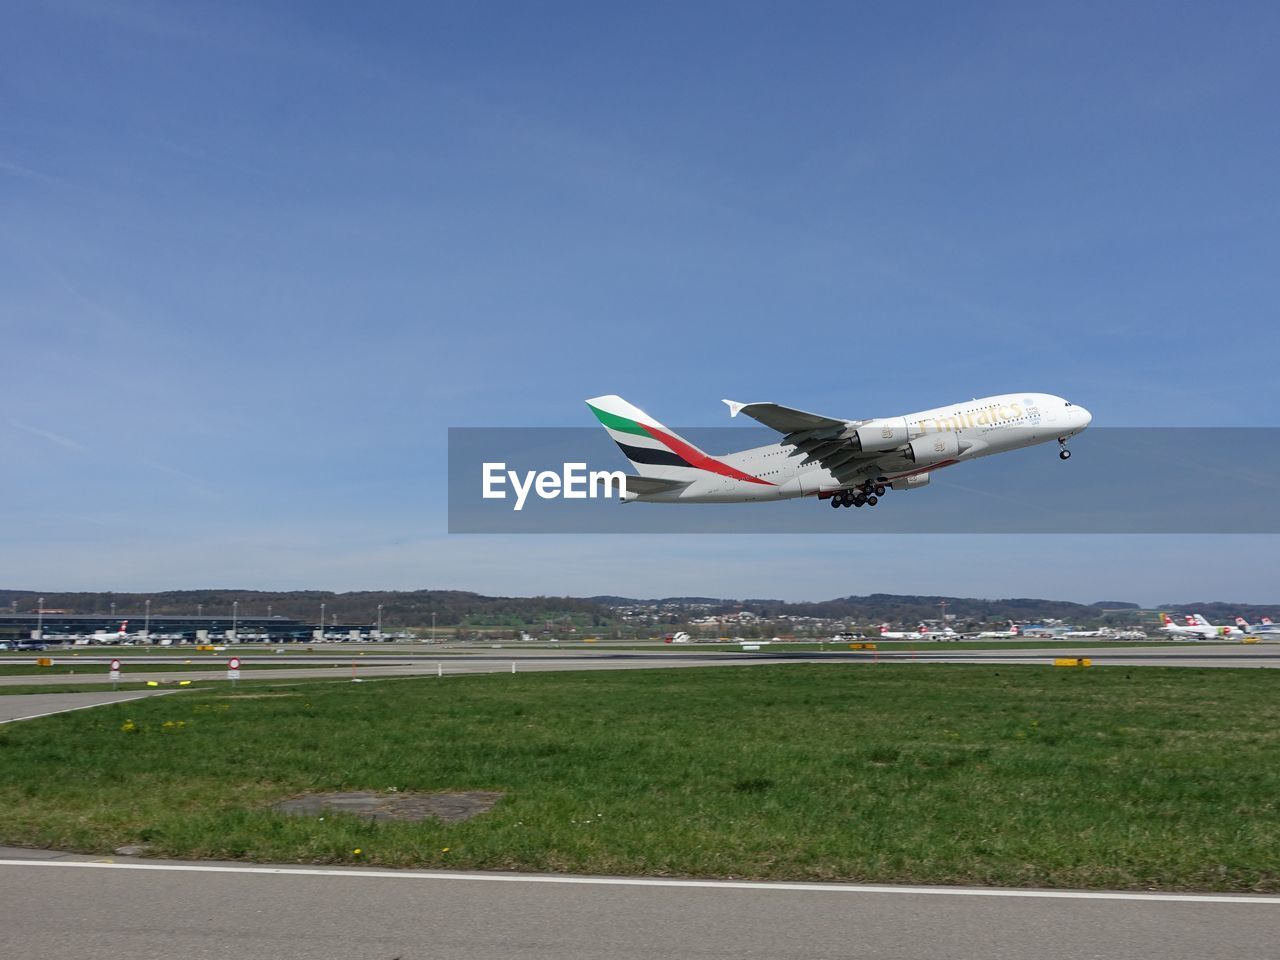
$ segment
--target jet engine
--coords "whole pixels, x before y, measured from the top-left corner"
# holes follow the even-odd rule
[[[856,428],[850,438],[855,449],[868,452],[880,452],[894,450],[909,441],[909,429],[905,418],[891,418],[880,420],[872,420]]]
[[[903,452],[904,456],[912,462],[923,465],[932,464],[953,458],[961,452],[957,434],[948,432],[921,437],[910,442]]]
[[[926,486],[930,483],[930,476],[928,472],[924,472],[916,475],[906,477],[896,480],[891,483],[891,487],[895,490],[906,490],[917,489]]]

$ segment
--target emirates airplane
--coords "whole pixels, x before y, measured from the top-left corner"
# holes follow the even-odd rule
[[[809,497],[830,500],[832,507],[875,506],[889,489],[908,490],[927,486],[932,471],[983,457],[1056,440],[1061,460],[1070,458],[1067,441],[1087,428],[1092,418],[1088,410],[1055,395],[1020,393],[980,398],[892,418],[853,420],[828,417],[765,402],[747,403],[725,400],[732,417],[743,414],[784,435],[777,443],[712,457],[615,394],[585,401],[639,474],[626,477],[626,499],[646,502],[707,503],[764,501]]]

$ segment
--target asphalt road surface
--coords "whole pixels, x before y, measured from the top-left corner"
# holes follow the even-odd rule
[[[703,958],[790,960],[937,960],[958,958],[1064,960],[1115,958],[1134,960],[1233,960],[1274,957],[1280,940],[1280,897],[1097,894],[1088,892],[655,881],[597,878],[190,864],[115,858],[115,862],[0,848],[0,957],[93,957],[97,960],[221,960],[342,958],[346,960],[549,960]]]
[[[166,693],[171,691],[131,691],[107,692],[14,695],[0,697],[0,724],[21,720],[30,719],[103,705],[134,700]]]

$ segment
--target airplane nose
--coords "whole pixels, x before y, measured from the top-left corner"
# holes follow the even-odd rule
[[[1089,426],[1092,420],[1092,414],[1085,408],[1078,406],[1074,408],[1080,424],[1080,430]]]

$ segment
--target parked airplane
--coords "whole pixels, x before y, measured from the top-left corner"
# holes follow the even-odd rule
[[[982,632],[976,635],[976,639],[1012,639],[1020,636],[1020,627],[1016,624],[1010,622],[1010,629],[1006,631],[988,631]]]
[[[1061,635],[1065,639],[1105,638],[1109,638],[1113,636],[1112,632],[1105,629],[1097,629],[1093,630],[1073,630],[1067,631]]]
[[[1061,460],[1069,459],[1068,440],[1090,426],[1090,412],[1057,396],[1027,393],[999,395],[884,419],[849,420],[813,414],[767,402],[747,403],[726,400],[732,417],[742,413],[783,434],[780,442],[714,457],[701,450],[620,397],[610,394],[585,401],[640,475],[626,477],[626,499],[653,502],[737,502],[788,499],[807,496],[830,500],[833,507],[875,505],[888,489],[907,490],[929,485],[931,470],[1056,439]]]
[[[1160,629],[1171,637],[1181,637],[1197,639],[1214,639],[1222,636],[1222,629],[1208,624],[1197,624],[1192,616],[1187,618],[1189,622],[1187,625],[1179,625],[1166,613],[1162,613],[1161,617],[1163,625]]]
[[[879,625],[879,638],[889,640],[905,640],[926,639],[927,628],[922,624],[914,631],[890,631],[888,623]]]
[[[936,640],[959,640],[963,639],[962,635],[954,631],[949,625],[939,629],[932,629],[922,626],[920,629],[920,635],[923,639]]]
[[[1253,625],[1249,624],[1244,618],[1237,616],[1235,619],[1236,625],[1245,633],[1257,636],[1260,635],[1275,635],[1280,634],[1280,625],[1274,624],[1269,617],[1262,617],[1259,624]]]
[[[1193,621],[1195,625],[1203,627],[1209,627],[1219,631],[1219,635],[1224,636],[1238,636],[1243,635],[1244,631],[1237,626],[1227,625],[1214,625],[1201,615],[1195,614],[1188,618],[1189,623]]]
[[[121,644],[128,643],[138,635],[128,633],[128,620],[123,620],[117,631],[111,632],[100,630],[96,631],[85,639],[85,643],[98,644]]]

